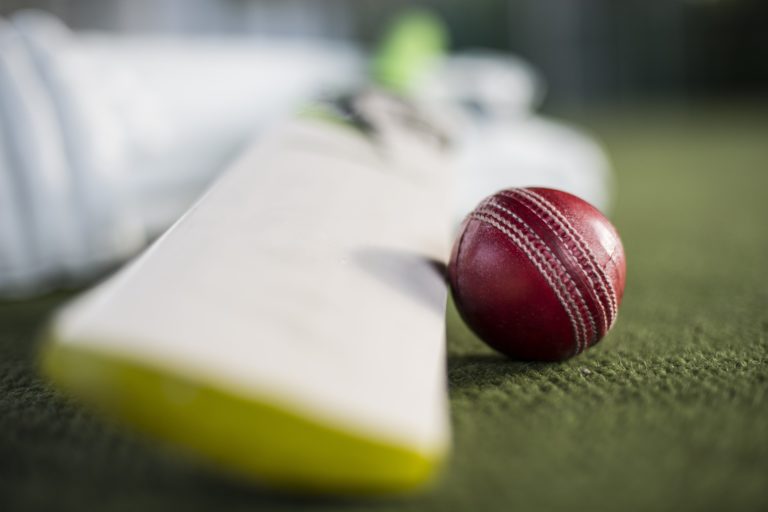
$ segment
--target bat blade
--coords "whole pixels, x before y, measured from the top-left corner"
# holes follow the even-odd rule
[[[378,492],[408,490],[432,478],[450,446],[446,402],[444,327],[445,284],[433,264],[447,255],[450,227],[445,154],[410,137],[399,137],[390,127],[368,136],[347,127],[311,119],[297,121],[248,151],[183,218],[131,265],[60,312],[54,320],[44,358],[44,369],[59,386],[156,436],[184,446],[226,467],[278,486],[334,492]]]

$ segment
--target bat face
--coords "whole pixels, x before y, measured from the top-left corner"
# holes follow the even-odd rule
[[[380,492],[410,489],[432,477],[449,447],[444,366],[444,309],[446,289],[433,261],[445,261],[451,232],[447,188],[450,162],[441,139],[387,97],[370,91],[356,99],[355,115],[370,126],[365,133],[348,124],[305,119],[287,125],[247,152],[182,219],[130,266],[61,312],[53,324],[44,367],[60,386],[144,430],[203,455],[227,468],[279,486],[326,491]]]

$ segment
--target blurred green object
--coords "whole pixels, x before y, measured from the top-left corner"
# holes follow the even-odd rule
[[[724,108],[702,105],[690,110],[637,109],[575,119],[602,137],[618,172],[618,196],[613,219],[622,234],[628,257],[628,288],[615,330],[595,348],[563,364],[530,364],[509,361],[489,351],[466,331],[451,311],[448,320],[448,372],[456,450],[438,487],[426,494],[389,501],[334,501],[272,494],[234,482],[174,453],[161,450],[89,414],[51,390],[36,376],[34,340],[47,315],[66,298],[58,295],[32,302],[0,305],[0,510],[114,511],[225,510],[462,511],[633,511],[768,510],[768,272],[768,238],[766,234],[768,175],[768,104]]]
[[[375,82],[382,86],[398,92],[407,94],[426,70],[446,52],[448,41],[447,28],[440,18],[428,10],[414,8],[397,17],[387,31],[377,50],[372,63],[372,75]]]

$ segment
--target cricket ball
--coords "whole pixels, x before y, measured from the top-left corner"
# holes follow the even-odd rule
[[[624,250],[617,231],[601,212],[580,198],[562,191],[543,188],[514,188],[499,192],[483,201],[465,218],[453,248],[448,272],[455,304],[463,320],[483,340],[492,347],[516,359],[556,361],[576,355],[599,341],[615,322],[624,291],[626,271]]]

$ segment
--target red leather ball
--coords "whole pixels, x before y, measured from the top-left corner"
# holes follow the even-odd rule
[[[578,354],[599,341],[613,325],[623,296],[626,272],[625,254],[617,231],[601,212],[580,198],[562,191],[543,188],[517,188],[502,191],[484,200],[464,221],[453,249],[449,266],[449,278],[455,303],[460,314],[469,327],[490,346],[516,359],[533,360],[562,360]]]

